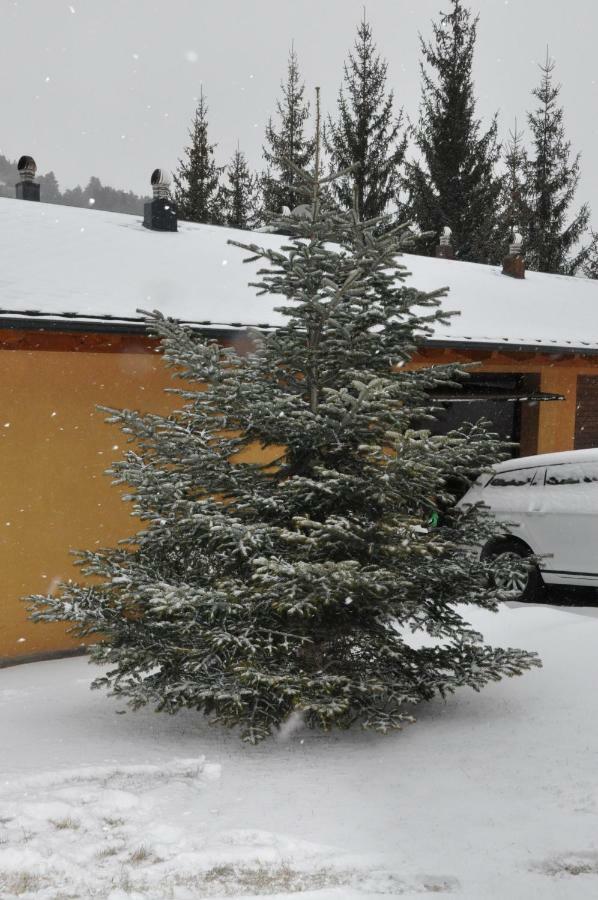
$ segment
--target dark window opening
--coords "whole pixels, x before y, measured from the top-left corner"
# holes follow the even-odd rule
[[[539,402],[563,400],[563,396],[540,392],[540,374],[494,373],[474,373],[464,380],[460,389],[443,389],[434,393],[434,398],[442,402],[444,408],[436,412],[436,420],[428,426],[433,434],[445,434],[467,422],[474,423],[483,418],[490,422],[492,430],[503,440],[516,444],[512,450],[513,457],[533,455],[537,452],[538,440]]]

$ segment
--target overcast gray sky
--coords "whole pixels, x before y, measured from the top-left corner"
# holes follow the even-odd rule
[[[418,33],[430,34],[430,21],[448,0],[253,0],[0,0],[0,90],[1,94],[0,151],[11,158],[26,153],[34,155],[41,171],[54,170],[63,188],[86,182],[91,174],[116,187],[147,193],[149,173],[156,165],[173,169],[184,145],[201,84],[209,100],[211,133],[220,162],[227,162],[238,140],[254,166],[260,165],[264,125],[274,110],[292,39],[309,92],[319,83],[325,109],[333,110],[342,76],[342,65],[364,5],[380,50],[389,62],[389,77],[398,103],[414,119],[419,104]],[[501,135],[505,137],[516,116],[523,125],[531,88],[538,82],[538,61],[544,58],[547,44],[557,64],[568,133],[574,149],[582,152],[582,185],[578,197],[592,202],[594,226],[598,227],[598,182],[597,55],[598,3],[588,0],[471,0],[470,7],[481,14],[475,71],[479,115],[486,121],[498,109]]]

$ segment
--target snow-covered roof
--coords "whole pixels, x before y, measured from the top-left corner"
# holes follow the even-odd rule
[[[0,269],[0,323],[34,319],[40,324],[72,320],[94,323],[113,320],[114,325],[132,326],[140,320],[138,309],[157,309],[181,320],[220,329],[259,325],[275,327],[284,320],[274,309],[281,301],[270,295],[257,296],[247,283],[255,276],[256,264],[243,265],[243,252],[227,244],[229,238],[277,247],[285,238],[182,222],[177,233],[154,232],[144,228],[139,217],[121,214],[0,198],[0,244],[3,259]],[[431,342],[447,345],[531,347],[598,352],[598,281],[529,272],[524,280],[509,279],[497,267],[407,255],[402,260],[411,273],[406,283],[428,292],[446,286],[451,290],[442,305],[460,313],[447,325],[437,327]]]

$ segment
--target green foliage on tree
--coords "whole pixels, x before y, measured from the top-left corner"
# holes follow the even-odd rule
[[[78,553],[83,572],[94,581],[63,584],[58,595],[33,597],[33,618],[42,621],[68,620],[77,636],[95,636],[92,659],[109,666],[96,681],[137,707],[148,702],[171,713],[185,707],[205,711],[214,722],[240,727],[244,740],[263,740],[294,714],[314,728],[361,726],[385,732],[413,719],[408,708],[466,685],[475,688],[539,664],[534,653],[487,646],[465,618],[472,604],[494,611],[504,594],[488,585],[488,562],[479,559],[474,546],[495,531],[491,520],[476,508],[462,514],[452,508],[455,479],[465,485],[501,453],[496,438],[477,425],[436,437],[418,423],[429,422],[436,404],[431,393],[459,376],[455,365],[412,370],[405,366],[422,334],[447,317],[438,307],[442,292],[422,293],[406,283],[407,270],[400,259],[401,230],[380,233],[380,219],[362,222],[355,214],[328,205],[317,154],[314,173],[296,173],[313,215],[284,222],[294,232],[276,250],[249,244],[236,244],[261,264],[254,287],[275,297],[287,323],[270,334],[254,333],[255,347],[244,356],[155,313],[150,322],[161,337],[164,360],[184,386],[175,391],[184,405],[167,416],[108,409],[109,417],[131,441],[129,452],[109,470],[116,483],[125,486],[143,530],[116,547]],[[264,462],[249,462],[248,451],[263,447]],[[434,529],[429,522],[442,510],[445,524]]]
[[[189,132],[190,144],[185,149],[184,159],[180,160],[177,172],[174,176],[175,188],[175,199],[177,204],[179,218],[189,221],[208,224],[223,224],[225,198],[221,183],[221,176],[224,167],[217,167],[214,156],[215,144],[210,143],[208,136],[208,107],[202,90],[191,128]]]
[[[478,22],[459,0],[451,0],[451,11],[441,14],[439,22],[433,24],[433,41],[428,43],[420,38],[423,61],[421,65],[422,93],[420,120],[415,130],[415,141],[422,158],[408,163],[405,185],[409,198],[409,216],[425,231],[440,233],[443,227],[450,226],[455,254],[459,259],[481,262],[493,261],[497,254],[499,211],[501,181],[495,172],[500,152],[498,142],[496,117],[485,132],[476,116],[472,70]]]
[[[304,99],[305,85],[301,80],[297,54],[292,46],[289,57],[286,83],[281,84],[282,97],[277,103],[277,124],[270,119],[266,129],[263,155],[267,165],[267,170],[262,179],[264,217],[268,214],[280,214],[285,206],[292,210],[302,202],[299,180],[295,167],[302,170],[309,169],[313,162],[315,151],[315,141],[304,132],[310,115],[310,104]]]
[[[258,195],[258,185],[256,176],[251,173],[244,153],[237,146],[226,172],[227,182],[224,188],[225,198],[225,216],[226,224],[232,227],[243,229],[251,228],[257,223],[259,202]]]
[[[532,150],[525,165],[527,204],[529,209],[525,240],[527,267],[544,272],[573,274],[584,267],[593,254],[593,241],[584,246],[580,243],[587,230],[590,214],[589,206],[585,202],[574,215],[571,211],[580,176],[580,155],[571,156],[571,144],[566,138],[564,124],[564,109],[559,105],[560,85],[553,82],[554,62],[547,54],[546,61],[540,67],[542,74],[540,85],[533,90],[533,96],[538,100],[536,109],[527,115],[532,141]]]
[[[339,205],[348,210],[355,206],[365,220],[381,216],[391,205],[396,204],[400,181],[400,173],[407,146],[407,137],[402,128],[403,113],[401,109],[395,117],[393,92],[387,90],[387,76],[388,64],[380,56],[373,41],[372,30],[364,16],[358,28],[354,49],[344,67],[344,83],[339,92],[338,101],[338,116],[336,122],[329,116],[325,139],[333,171],[338,172],[354,166],[350,175],[332,183]]]

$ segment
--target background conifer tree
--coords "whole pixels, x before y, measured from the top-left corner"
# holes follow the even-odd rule
[[[503,159],[505,170],[502,182],[502,191],[500,203],[500,228],[497,240],[500,251],[503,255],[507,252],[513,230],[517,230],[523,237],[526,245],[531,210],[529,204],[529,196],[527,184],[527,172],[528,158],[522,135],[515,120],[513,131],[509,131],[509,136],[504,146]]]
[[[439,233],[444,226],[450,226],[455,254],[461,259],[482,262],[492,261],[497,255],[501,182],[495,171],[500,151],[497,141],[496,117],[485,133],[476,117],[472,73],[478,18],[473,18],[460,0],[451,0],[451,11],[441,14],[439,22],[433,24],[433,41],[427,43],[420,37],[423,60],[421,65],[422,93],[420,121],[415,131],[415,141],[422,159],[408,163],[405,185],[409,198],[409,215],[422,230]]]
[[[509,225],[519,224],[523,227],[529,215],[529,208],[527,204],[527,193],[526,174],[528,162],[527,153],[523,141],[523,136],[518,127],[516,120],[513,130],[509,132],[509,137],[504,149],[504,159],[506,172],[503,184],[505,203],[505,209]]]
[[[224,189],[226,198],[226,224],[232,227],[243,229],[251,228],[256,224],[258,213],[258,193],[257,178],[250,172],[245,155],[237,146],[227,170],[227,183]]]
[[[267,124],[263,154],[268,168],[262,179],[263,201],[264,213],[280,214],[284,206],[292,210],[302,202],[295,166],[302,170],[308,169],[313,163],[315,148],[314,139],[307,136],[305,130],[310,114],[310,105],[304,98],[305,87],[300,77],[297,54],[292,46],[289,57],[286,83],[281,84],[282,97],[277,103],[277,126],[271,118]]]
[[[132,192],[112,188],[101,183],[99,178],[92,176],[84,189],[80,186],[61,191],[54,172],[50,171],[44,174],[38,174],[37,178],[41,187],[41,202],[136,214],[142,214],[144,202],[150,197],[142,197]],[[14,197],[14,185],[17,160],[11,161],[0,153],[0,197]]]
[[[372,29],[364,17],[358,27],[354,49],[344,67],[344,83],[339,92],[338,101],[338,117],[336,121],[329,117],[325,137],[333,172],[356,166],[350,175],[335,182],[333,186],[337,200],[346,209],[351,209],[355,202],[362,218],[369,219],[382,215],[397,199],[401,170],[407,146],[407,138],[402,129],[402,109],[395,117],[393,92],[387,90],[387,62],[380,58],[372,37]]]
[[[428,528],[429,515],[453,503],[448,479],[461,478],[465,483],[497,456],[497,442],[478,425],[436,438],[413,424],[433,411],[430,390],[455,378],[456,367],[395,368],[410,357],[418,333],[447,318],[438,310],[439,292],[424,294],[404,284],[406,270],[397,259],[401,232],[378,233],[379,219],[363,224],[354,214],[325,206],[317,147],[314,173],[297,173],[313,214],[284,224],[295,232],[279,249],[237,245],[262,262],[255,287],[278,298],[287,323],[270,335],[257,335],[254,349],[244,357],[155,314],[166,362],[186,384],[178,393],[184,405],[167,417],[112,410],[110,416],[134,442],[126,457],[112,467],[112,475],[129,489],[134,511],[145,527],[126,545],[80,553],[84,574],[95,576],[93,584],[64,583],[58,596],[33,598],[35,619],[70,621],[78,635],[96,635],[93,658],[112,666],[96,680],[137,706],[149,702],[172,713],[185,706],[207,712],[214,722],[241,726],[243,738],[255,743],[295,713],[313,728],[346,728],[355,723],[384,732],[413,720],[406,708],[466,684],[474,688],[538,664],[536,656],[521,650],[492,648],[466,622],[463,609],[472,604],[495,610],[501,592],[488,586],[488,562],[479,559],[473,545],[493,532],[492,521],[476,508],[465,514],[450,513],[444,527]],[[262,464],[248,461],[247,450],[258,445],[266,451]],[[435,640],[413,641],[413,632],[422,632]]]
[[[107,210],[126,213],[139,213],[143,211],[143,199],[132,192],[112,188],[103,184],[98,177],[92,176],[84,189],[78,186],[63,193],[61,202],[66,205],[81,206],[97,210]]]
[[[179,163],[177,172],[174,176],[176,201],[180,218],[188,221],[211,224],[224,224],[224,196],[220,180],[223,167],[217,166],[214,157],[215,144],[211,144],[208,138],[208,108],[202,89],[198,106],[194,115],[192,126],[189,132],[190,144],[185,150],[185,156]]]
[[[529,267],[544,272],[573,274],[584,266],[593,252],[592,241],[583,247],[580,242],[586,232],[590,215],[589,205],[585,204],[572,216],[571,209],[580,178],[580,155],[571,156],[571,144],[566,138],[563,120],[564,112],[559,103],[560,85],[553,82],[554,62],[547,53],[546,62],[540,66],[542,74],[540,85],[532,91],[538,102],[536,109],[527,115],[532,141],[532,151],[526,165],[527,190],[531,209],[526,236],[526,259]]]
[[[62,197],[57,179],[53,171],[51,171],[37,177],[41,187],[41,198],[43,202],[57,204],[61,202]]]

